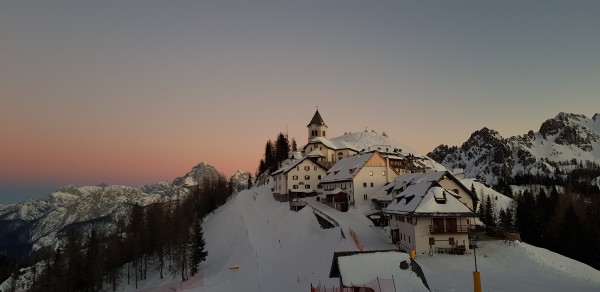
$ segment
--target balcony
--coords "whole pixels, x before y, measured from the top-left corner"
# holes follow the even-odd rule
[[[473,225],[440,225],[434,226],[436,225],[431,225],[429,226],[430,232],[431,234],[435,234],[458,233],[458,234],[463,233],[465,234],[475,230],[475,226]]]

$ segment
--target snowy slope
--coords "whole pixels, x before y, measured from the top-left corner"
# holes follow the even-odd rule
[[[287,203],[275,202],[268,186],[243,191],[205,219],[204,228],[209,256],[201,266],[202,274],[183,286],[193,291],[309,291],[310,283],[322,283],[330,286],[338,284],[338,279],[328,279],[332,258],[334,251],[352,251],[356,248],[347,231],[343,239],[340,230],[354,229],[367,250],[394,248],[380,228],[369,227],[369,221],[357,212],[340,213],[313,200],[309,203],[333,216],[341,227],[321,230],[309,206],[298,212],[289,211]],[[479,242],[480,247],[477,251],[478,267],[482,274],[483,287],[485,291],[598,291],[600,287],[600,272],[586,265],[549,251],[521,243],[509,246],[499,241]],[[432,291],[472,291],[473,256],[439,255],[429,256],[419,255],[416,261],[421,265]],[[168,276],[161,281],[156,274],[141,284],[141,291],[172,291],[181,287],[181,282]],[[127,286],[124,291],[134,291],[133,286]],[[232,265],[240,268],[236,270],[231,270]]]
[[[481,241],[476,252],[478,269],[481,274],[481,279],[483,291],[600,291],[600,271],[594,269],[589,266],[544,249],[539,248],[523,243],[518,243],[510,246],[499,241]],[[432,291],[472,291],[473,287],[472,273],[474,269],[474,255],[460,256],[437,254],[432,257],[428,256],[419,256],[416,260],[422,267]]]
[[[480,182],[474,179],[464,178],[466,179],[460,179],[461,183],[469,189],[473,186],[479,199],[479,204],[484,203],[487,197],[490,197],[497,213],[499,213],[500,209],[506,210],[506,209],[515,207],[515,203],[513,199],[508,197],[503,194],[496,191],[486,186]]]
[[[242,191],[227,203],[205,219],[204,230],[209,254],[206,262],[202,264],[203,274],[203,291],[248,291],[308,291],[311,283],[317,284],[338,285],[338,279],[332,279],[328,277],[334,251],[355,251],[356,247],[348,232],[348,228],[352,228],[357,234],[359,239],[367,250],[394,249],[383,230],[372,226],[369,220],[358,212],[341,213],[314,201],[318,208],[327,208],[335,213],[335,219],[341,223],[341,227],[322,229],[309,206],[298,212],[290,211],[288,204],[275,201],[268,186],[265,186]],[[143,289],[158,287],[157,291],[168,291],[169,287],[177,287],[179,282],[170,278],[160,281],[156,276],[141,284]],[[230,266],[239,266],[238,270],[229,270]],[[125,290],[133,291],[133,287],[129,287]],[[344,238],[340,230],[344,230]]]

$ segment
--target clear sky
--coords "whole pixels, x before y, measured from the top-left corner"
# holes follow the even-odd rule
[[[318,105],[331,137],[367,128],[386,132],[390,137],[425,153],[440,144],[460,145],[473,131],[488,126],[506,137],[538,129],[542,122],[562,111],[592,115],[600,110],[600,1],[167,1],[6,1],[0,2],[0,203],[14,202],[70,184],[84,185],[101,183],[134,185],[172,180],[200,162],[206,161],[229,176],[239,169],[255,171],[267,139],[287,130],[301,144],[307,141],[306,126]]]

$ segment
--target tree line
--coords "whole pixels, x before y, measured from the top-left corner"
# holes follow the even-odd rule
[[[161,279],[168,276],[185,281],[199,272],[200,263],[204,261],[208,254],[205,245],[202,227],[203,217],[225,203],[232,193],[232,184],[221,175],[217,180],[212,181],[205,179],[202,187],[197,186],[190,188],[189,194],[178,199],[163,197],[161,201],[147,206],[132,205],[128,218],[117,222],[116,230],[109,234],[103,234],[95,228],[85,231],[78,228],[71,228],[65,231],[65,237],[59,248],[42,256],[40,262],[30,268],[31,278],[29,287],[17,287],[17,280],[10,290],[19,288],[31,291],[103,291],[107,289],[114,291],[122,284],[134,284],[137,289],[139,281],[147,279],[149,272],[158,272]],[[12,278],[16,279],[18,272],[14,271]]]
[[[517,204],[515,220],[523,241],[536,246],[546,248],[589,265],[600,270],[600,223],[600,196],[581,196],[566,187],[565,193],[559,193],[554,187],[548,195],[542,187],[537,194],[527,189],[515,197]]]
[[[480,219],[485,225],[487,233],[496,236],[501,236],[503,231],[518,231],[523,241],[539,247],[545,248],[589,265],[600,270],[600,223],[600,196],[594,195],[580,195],[580,190],[568,185],[561,194],[553,187],[548,195],[543,187],[535,192],[527,188],[515,196],[516,208],[500,209],[498,213],[493,198],[484,195],[477,212]],[[473,186],[470,190],[475,193]]]

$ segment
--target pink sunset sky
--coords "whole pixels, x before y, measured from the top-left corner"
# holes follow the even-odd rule
[[[508,1],[500,3],[482,3],[478,1],[395,1],[371,3],[367,1],[224,1],[206,2],[104,1],[93,3],[74,1],[3,1],[0,5],[0,138],[0,202],[27,198],[34,191],[47,193],[62,185],[107,183],[134,185],[173,180],[204,160],[228,176],[240,169],[255,172],[267,139],[286,131],[301,145],[308,139],[306,127],[317,106],[329,128],[330,138],[350,131],[375,130],[426,154],[439,144],[460,145],[474,131],[485,126],[496,130],[506,137],[539,129],[540,123],[562,111],[592,115],[600,110],[600,18],[596,17],[600,2]]]

